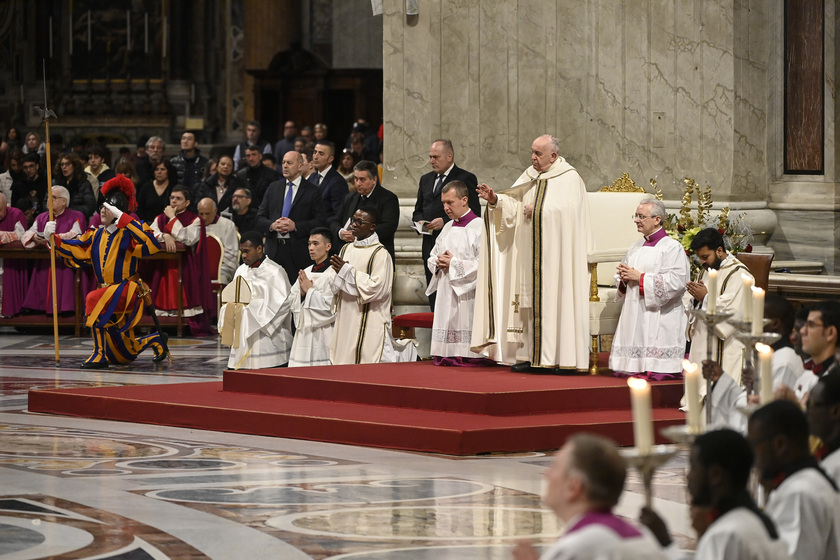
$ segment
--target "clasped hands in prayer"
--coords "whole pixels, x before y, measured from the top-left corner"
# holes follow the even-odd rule
[[[498,198],[493,189],[484,182],[477,187],[476,191],[479,197],[487,201],[491,205],[496,205]],[[533,215],[533,204],[524,205],[523,213],[526,219],[531,219]]]
[[[707,294],[707,289],[702,282],[689,282],[686,284],[686,288],[690,295],[696,300],[702,302]]]
[[[296,230],[295,222],[287,217],[283,217],[274,221],[270,226],[270,230],[278,232],[282,234],[288,233]]]
[[[346,262],[338,255],[334,255],[330,257],[330,262],[331,266],[336,273],[340,272],[341,268],[343,267]]]
[[[641,273],[635,269],[628,266],[624,263],[620,263],[617,269],[620,280],[626,284],[630,282],[639,282],[641,275]]]
[[[436,261],[436,265],[439,270],[445,273],[447,272],[449,268],[450,262],[453,256],[449,250],[448,250],[443,253],[439,255]]]

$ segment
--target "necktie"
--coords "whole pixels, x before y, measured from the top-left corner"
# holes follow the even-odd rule
[[[321,186],[320,185],[322,178],[320,174],[321,173],[316,173],[315,185],[317,186]]]
[[[434,195],[438,195],[440,192],[445,177],[446,176],[442,174],[438,176],[438,179],[435,185],[433,192]]]
[[[293,198],[293,190],[294,184],[290,180],[288,183],[287,192],[284,201],[281,217],[288,217],[291,209]]]

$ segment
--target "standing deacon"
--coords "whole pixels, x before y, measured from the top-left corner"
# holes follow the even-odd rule
[[[163,361],[168,355],[167,334],[156,332],[142,336],[136,336],[134,329],[142,317],[150,290],[137,274],[140,259],[158,252],[161,248],[148,225],[133,218],[129,212],[136,206],[134,185],[127,176],[118,175],[105,183],[101,190],[104,200],[100,212],[102,226],[88,229],[80,238],[66,240],[56,237],[56,253],[74,268],[91,265],[100,287],[87,294],[85,304],[87,318],[86,326],[91,329],[93,340],[93,352],[80,367],[87,369],[101,369],[113,364],[123,364],[135,360],[144,349],[152,348],[155,362]],[[54,230],[55,222],[47,223]]]
[[[610,355],[610,369],[621,375],[641,375],[647,378],[659,380],[679,377],[685,353],[685,331],[687,322],[682,299],[689,276],[689,263],[681,244],[668,236],[662,224],[667,214],[664,204],[654,198],[643,200],[638,206],[633,218],[638,231],[645,236],[632,244],[618,267],[616,278],[617,288],[616,301],[624,301]]]
[[[456,179],[467,185],[469,208],[477,216],[481,215],[480,202],[476,191],[477,179],[474,174],[458,167],[454,161],[454,149],[450,139],[437,139],[431,145],[429,151],[429,160],[432,170],[420,178],[415,208],[411,220],[427,234],[422,238],[422,254],[424,262],[428,262],[432,249],[446,222],[451,219],[445,211],[441,196],[443,186]],[[435,294],[433,290],[429,297],[430,309],[435,312]],[[432,279],[431,273],[427,267],[426,272],[427,287]]]
[[[545,135],[534,140],[531,149],[532,164],[508,190],[498,194],[484,183],[478,187],[478,195],[489,203],[484,216],[486,242],[482,244],[472,349],[500,363],[513,364],[512,371],[523,372],[531,368],[550,369],[558,373],[584,373],[588,371],[589,353],[589,329],[587,249],[590,244],[589,214],[584,183],[577,171],[559,155],[559,142],[556,137]]]
[[[755,281],[747,267],[734,256],[726,251],[722,235],[715,228],[706,228],[697,233],[691,243],[691,249],[697,256],[705,269],[699,282],[689,281],[686,286],[691,299],[689,303],[690,307],[706,310],[708,306],[708,289],[710,269],[718,271],[716,307],[718,313],[732,313],[731,321],[743,320],[743,299],[753,296],[745,288],[744,275]],[[712,338],[712,360],[721,364],[723,371],[732,376],[737,385],[740,381],[743,362],[744,344],[736,339],[736,329],[728,321],[716,324]],[[689,361],[700,364],[706,359],[708,332],[705,322],[689,317],[688,338],[691,342]]]
[[[469,191],[475,192],[461,181],[455,180],[443,185],[441,196],[444,209],[449,219],[443,227],[426,262],[431,278],[426,295],[439,294],[434,309],[434,319],[432,331],[431,350],[435,365],[470,366],[493,362],[470,350],[478,261],[483,231],[483,225],[469,205]]]
[[[330,232],[328,228],[320,227],[312,230],[309,240],[309,255],[314,264],[299,272],[297,280],[291,289],[287,302],[291,310],[296,329],[289,359],[289,367],[330,365],[330,353],[335,315],[332,309],[334,297],[332,286],[335,276],[335,271],[330,265],[329,257],[332,245]]]
[[[289,295],[290,285],[284,270],[264,254],[262,233],[252,231],[242,233],[240,247],[243,263],[237,269],[233,281],[240,277],[246,281],[251,291],[251,302],[241,310],[239,330],[240,338],[238,347],[232,347],[227,366],[232,369],[250,369],[276,367],[287,363],[292,340],[290,315],[287,310],[283,311],[283,304]],[[220,312],[219,329],[234,327],[224,324],[226,306],[233,304],[227,302]]]

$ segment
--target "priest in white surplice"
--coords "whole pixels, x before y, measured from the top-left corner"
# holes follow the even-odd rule
[[[281,309],[289,294],[290,285],[284,269],[264,255],[263,237],[260,233],[251,231],[242,234],[239,248],[244,262],[236,270],[234,278],[241,277],[247,282],[251,292],[251,301],[241,311],[240,340],[238,348],[232,348],[228,363],[230,369],[249,369],[277,367],[287,363],[292,342],[291,319],[288,309]],[[219,330],[223,328],[225,305],[219,313]]]
[[[289,359],[289,367],[330,365],[330,352],[335,316],[332,307],[334,296],[331,288],[335,277],[335,272],[330,265],[329,254],[332,244],[331,232],[328,228],[320,227],[310,231],[308,246],[310,258],[316,263],[299,272],[297,280],[291,289],[287,302],[291,310],[296,329]]]
[[[709,269],[718,270],[716,310],[720,313],[732,313],[731,321],[743,321],[743,298],[752,296],[742,276],[745,276],[754,281],[749,269],[734,256],[726,252],[722,235],[715,228],[706,228],[697,233],[691,244],[691,249],[697,256],[705,268],[700,282],[689,282],[687,286],[688,298],[688,309],[699,307],[707,310],[708,300]],[[712,341],[711,359],[721,364],[723,371],[732,376],[736,383],[739,383],[743,364],[744,344],[736,338],[736,329],[727,321],[715,326]],[[704,322],[689,316],[688,338],[691,342],[689,361],[699,364],[707,358],[707,328]],[[701,384],[701,391],[705,391],[705,384]]]
[[[665,207],[661,201],[652,198],[643,200],[637,207],[634,219],[637,229],[645,236],[632,244],[618,268],[616,301],[624,301],[610,355],[610,368],[618,375],[640,375],[650,379],[672,379],[680,376],[685,353],[687,320],[683,305],[685,286],[689,279],[689,263],[682,245],[668,236],[662,224],[667,215]]]
[[[426,294],[438,293],[435,302],[430,353],[436,365],[455,366],[489,365],[493,362],[470,350],[478,262],[483,229],[483,225],[478,217],[469,207],[468,187],[461,181],[455,180],[443,186],[440,197],[449,220],[444,226],[433,247],[426,264],[432,274]]]
[[[416,358],[416,348],[413,341],[394,341],[391,332],[391,312],[393,267],[391,258],[375,232],[379,219],[378,211],[371,207],[357,210],[350,221],[350,231],[355,239],[354,243],[345,245],[339,255],[333,255],[330,260],[333,270],[337,273],[332,285],[332,290],[335,295],[333,306],[336,316],[330,352],[331,363],[336,365],[404,361],[410,361]]]
[[[481,251],[471,349],[500,363],[514,364],[512,370],[522,372],[531,368],[552,369],[559,373],[584,373],[588,371],[589,351],[589,328],[587,252],[591,236],[585,186],[577,171],[559,155],[559,141],[553,136],[545,135],[536,139],[531,146],[532,164],[508,190],[498,194],[485,184],[478,186],[479,196],[489,202],[484,215],[485,237]]]

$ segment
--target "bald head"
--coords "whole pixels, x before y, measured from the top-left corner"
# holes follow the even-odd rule
[[[197,205],[198,213],[205,225],[207,226],[213,223],[216,217],[217,211],[217,206],[215,202],[212,198],[202,198]]]

